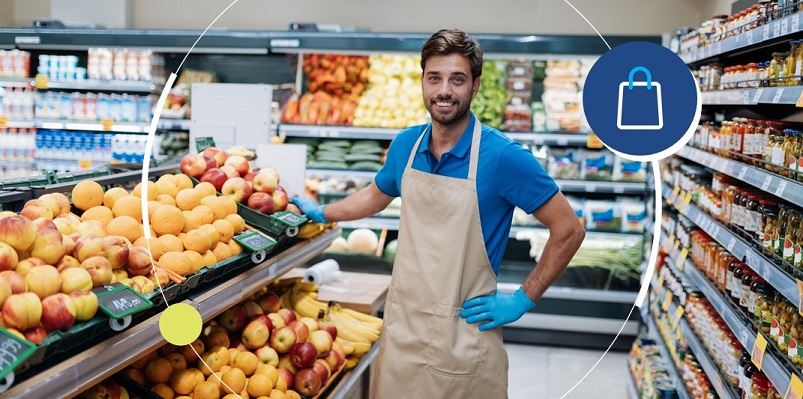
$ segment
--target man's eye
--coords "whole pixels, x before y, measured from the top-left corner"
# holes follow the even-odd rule
[[[429,76],[429,81],[432,82],[437,82],[441,79],[440,78],[435,76],[431,76],[430,78]]]
[[[461,84],[465,82],[465,79],[461,77],[457,77],[452,79],[452,82],[456,84]]]

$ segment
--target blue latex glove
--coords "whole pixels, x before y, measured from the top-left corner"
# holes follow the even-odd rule
[[[508,294],[498,290],[492,295],[476,297],[468,300],[463,303],[463,309],[460,313],[461,318],[466,318],[467,323],[476,323],[482,321],[491,321],[479,325],[479,330],[483,331],[495,328],[516,321],[524,314],[536,305],[527,296],[521,287],[513,294]]]
[[[307,198],[303,198],[293,197],[291,200],[292,203],[299,207],[302,212],[306,216],[311,220],[316,223],[328,223],[325,218],[323,209],[325,205],[319,205],[311,199]]]

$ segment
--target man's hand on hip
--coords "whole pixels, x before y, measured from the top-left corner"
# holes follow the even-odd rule
[[[521,286],[514,294],[508,294],[497,290],[493,295],[481,296],[470,299],[463,303],[463,309],[460,313],[461,318],[466,318],[466,322],[471,323],[475,323],[483,321],[490,321],[479,325],[479,330],[483,331],[499,327],[503,325],[511,323],[519,319],[522,315],[535,306],[535,305],[524,292]]]

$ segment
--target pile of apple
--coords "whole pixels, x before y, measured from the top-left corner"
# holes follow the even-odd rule
[[[121,386],[116,382],[110,379],[107,379],[93,386],[89,389],[78,396],[78,399],[129,399],[130,396],[126,388]]]
[[[216,147],[209,147],[199,154],[188,154],[183,157],[180,168],[182,172],[202,182],[209,182],[221,194],[262,213],[269,215],[279,211],[289,210],[301,215],[301,211],[294,204],[290,204],[286,191],[279,185],[280,177],[278,172],[270,168],[254,171],[247,158],[239,155],[232,155]]]
[[[299,393],[311,398],[318,393],[332,374],[341,368],[346,356],[343,347],[336,341],[337,331],[334,325],[307,317],[299,318],[294,311],[282,308],[278,294],[264,291],[227,310],[216,319],[205,325],[201,336],[188,346],[178,347],[168,344],[139,360],[123,372],[129,377],[161,396],[174,398],[180,395],[192,395],[193,399],[222,396],[234,398],[235,393],[244,398],[300,398]],[[204,362],[198,361],[196,351]]]

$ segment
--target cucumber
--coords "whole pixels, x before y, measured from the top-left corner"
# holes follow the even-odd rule
[[[329,145],[335,146],[343,148],[347,148],[351,146],[351,142],[347,140],[334,140],[328,139],[325,143]]]
[[[317,162],[344,162],[344,156],[339,154],[326,153],[324,154],[315,156],[314,159]]]
[[[349,162],[363,162],[361,161],[370,162],[374,162],[381,163],[381,156],[376,154],[356,154],[352,153],[345,156],[345,160]]]
[[[343,153],[344,154],[348,152],[348,149],[343,147],[332,145],[328,143],[320,144],[317,148],[319,152],[324,151],[328,151],[332,152]]]
[[[364,170],[377,171],[382,168],[382,164],[378,162],[368,161],[361,161],[359,162],[355,162],[350,165],[350,169],[359,170]]]
[[[314,161],[310,162],[308,166],[315,169],[348,169],[348,165],[344,162],[322,161]]]
[[[361,147],[352,147],[350,151],[350,153],[355,154],[381,154],[384,150],[384,148],[380,147],[368,147],[365,146]]]

